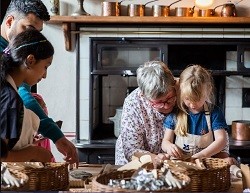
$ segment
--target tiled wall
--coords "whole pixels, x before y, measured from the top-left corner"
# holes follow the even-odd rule
[[[89,50],[88,50],[90,37],[160,37],[173,38],[218,38],[250,38],[249,29],[219,28],[159,28],[149,29],[145,28],[121,29],[117,28],[107,29],[114,33],[102,33],[99,29],[91,28],[91,34],[87,35],[85,34],[80,36],[81,45],[80,43],[81,54],[80,59],[81,65],[80,90],[80,102],[81,106],[80,111],[80,139],[88,139],[89,135],[87,128],[89,123],[89,114],[88,110],[89,102],[89,95],[88,91],[89,85]],[[231,125],[232,120],[241,119],[249,119],[250,108],[242,108],[242,88],[250,88],[250,82],[249,78],[240,76],[229,76],[226,80],[226,104],[225,113],[228,125]],[[116,75],[111,76],[107,76],[103,86],[104,90],[104,101],[105,109],[104,107],[105,114],[104,121],[109,122],[108,117],[111,117],[115,115],[115,109],[123,104],[123,100],[128,86],[135,86],[137,85],[135,77],[124,77]],[[227,70],[237,70],[236,56],[236,52],[227,52]],[[134,31],[144,32],[147,31],[152,31],[169,32],[167,33],[155,33],[148,35],[143,33],[139,34],[134,33]],[[113,93],[118,93],[119,97],[114,97]],[[117,33],[123,29],[123,34]],[[218,32],[218,34],[208,32]],[[129,33],[132,29],[133,33]]]
[[[227,124],[231,125],[232,121],[235,120],[250,120],[250,108],[242,108],[242,88],[250,88],[250,77],[236,76],[230,76],[226,78],[226,102],[225,117],[226,115]],[[237,70],[237,53],[235,52],[227,52],[227,70]],[[250,58],[245,59],[247,60],[244,62],[248,63],[250,62]]]

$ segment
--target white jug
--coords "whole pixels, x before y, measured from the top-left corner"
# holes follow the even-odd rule
[[[116,109],[116,113],[114,117],[109,117],[109,121],[110,120],[114,122],[114,134],[117,138],[118,137],[120,133],[121,121],[121,117],[123,108],[121,107]]]

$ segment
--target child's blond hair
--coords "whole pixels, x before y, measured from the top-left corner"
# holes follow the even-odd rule
[[[187,136],[188,130],[188,125],[187,114],[188,116],[187,108],[184,103],[183,100],[187,97],[190,101],[195,102],[200,101],[204,96],[206,99],[206,101],[208,105],[208,108],[211,112],[212,108],[212,103],[213,105],[215,100],[214,93],[214,85],[213,78],[211,74],[208,70],[204,68],[199,65],[193,65],[188,67],[181,73],[179,82],[180,86],[179,91],[177,97],[177,102],[179,109],[177,115],[177,121],[176,125],[175,130],[176,135],[185,136]]]

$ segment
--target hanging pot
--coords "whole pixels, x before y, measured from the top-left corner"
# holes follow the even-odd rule
[[[114,122],[114,134],[117,138],[118,137],[120,133],[121,121],[121,117],[123,108],[121,107],[116,109],[116,113],[114,117],[109,117],[109,121],[110,120]]]
[[[120,16],[121,14],[121,5],[122,1],[118,2],[102,2],[102,16]]]
[[[195,6],[189,8],[187,7],[176,7],[175,10],[175,16],[180,17],[192,17],[193,15]]]
[[[250,141],[250,121],[244,120],[237,120],[232,122],[232,138],[236,140]]]
[[[203,10],[199,9],[198,14],[199,17],[210,17],[215,15],[215,9],[209,9]]]
[[[236,17],[237,15],[236,7],[235,4],[234,4],[229,1],[228,3],[216,6],[214,9],[214,10],[219,7],[222,7],[220,15],[222,16],[220,17]],[[237,4],[240,2],[241,2],[240,0]]]
[[[158,17],[161,16],[165,17],[170,15],[170,6],[176,3],[181,1],[182,0],[177,0],[179,1],[176,1],[172,3],[168,6],[160,5],[153,5],[152,8],[152,14],[154,17]]]
[[[236,17],[237,15],[236,8],[235,4],[234,4],[230,2],[225,4],[224,4],[221,11],[221,16],[224,17]]]
[[[129,4],[128,6],[127,13],[128,11],[128,16],[132,16],[130,17],[136,16],[140,16],[140,17],[145,15],[145,9],[146,5],[153,2],[157,1],[159,0],[153,0],[151,1],[150,1],[145,4]]]

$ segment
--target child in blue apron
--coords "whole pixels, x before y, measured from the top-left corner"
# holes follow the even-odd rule
[[[214,88],[212,75],[204,68],[198,65],[193,65],[188,67],[181,73],[179,83],[180,85],[177,102],[179,108],[176,113],[173,113],[166,117],[163,124],[165,129],[164,138],[162,142],[162,149],[169,155],[174,158],[180,159],[193,158],[204,158],[214,156],[219,153],[223,152],[229,157],[228,135],[227,131],[228,127],[222,112],[214,103]]]
[[[38,116],[32,111],[24,107],[22,100],[18,94],[17,89],[24,81],[31,85],[37,84],[47,73],[47,68],[51,65],[54,53],[54,49],[50,42],[38,31],[33,29],[27,29],[27,30],[19,34],[12,40],[2,54],[0,64],[0,82],[1,86],[0,93],[0,131],[1,137],[5,142],[9,151],[7,156],[3,161],[38,161],[47,162],[51,160],[52,156],[51,152],[41,147],[33,145],[33,137],[39,128],[40,120]]]

